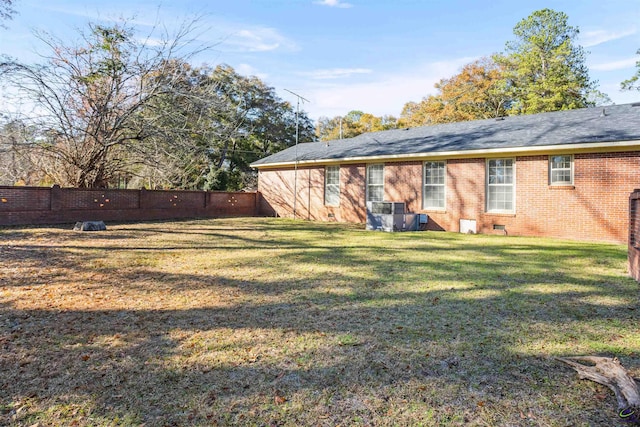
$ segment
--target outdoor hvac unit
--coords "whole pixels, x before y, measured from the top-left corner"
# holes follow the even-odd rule
[[[381,202],[367,202],[367,215],[366,230],[378,230],[390,232],[397,231],[402,231],[419,230],[420,226],[420,216],[416,214],[405,213],[405,202],[391,202],[383,201]]]

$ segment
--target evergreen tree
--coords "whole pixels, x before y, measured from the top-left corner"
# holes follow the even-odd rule
[[[640,59],[636,63],[636,71],[634,75],[630,78],[626,80],[621,83],[621,90],[640,90]],[[640,55],[640,50],[638,50],[636,54]]]
[[[517,113],[527,114],[587,107],[592,105],[588,96],[595,90],[596,82],[590,80],[585,62],[585,50],[575,42],[579,32],[578,28],[568,25],[568,15],[547,8],[535,12],[518,23],[514,29],[515,40],[506,43],[506,54],[495,56],[496,61],[504,66],[506,70],[507,86],[511,93],[514,101],[513,107]]]

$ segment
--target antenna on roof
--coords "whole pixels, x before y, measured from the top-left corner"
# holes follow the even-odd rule
[[[316,135],[319,139],[320,137],[321,129],[321,122],[319,118],[317,121],[317,125],[316,129],[317,131]],[[325,140],[327,141],[324,141],[326,147],[327,146],[328,148],[329,144],[329,140]],[[321,140],[321,139],[318,140],[322,141]]]
[[[299,129],[299,113],[300,101],[307,102],[311,102],[303,97],[285,88],[284,90],[292,94],[297,97],[296,118],[295,150],[294,175],[294,185],[293,198],[294,196],[293,205],[293,219],[296,219],[297,195],[297,175],[298,155]]]

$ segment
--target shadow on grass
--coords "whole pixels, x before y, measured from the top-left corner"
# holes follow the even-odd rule
[[[145,266],[134,269],[97,268],[104,281],[84,283],[85,291],[108,286],[144,297],[161,286],[171,295],[198,298],[201,289],[235,297],[225,301],[199,301],[194,309],[137,308],[116,310],[22,309],[9,297],[0,306],[0,366],[1,370],[0,422],[27,424],[59,418],[67,421],[82,416],[96,424],[117,418],[130,424],[165,425],[241,424],[288,425],[384,424],[385,419],[430,423],[523,425],[552,422],[564,426],[587,416],[589,425],[615,425],[614,398],[594,399],[590,386],[578,387],[576,375],[547,358],[574,350],[622,356],[631,366],[640,364],[638,333],[637,284],[615,273],[624,259],[624,247],[560,242],[539,245],[529,239],[476,239],[446,234],[398,235],[364,234],[327,227],[314,227],[304,238],[266,225],[227,237],[228,230],[209,227],[171,232],[184,241],[166,240],[167,248],[210,250],[267,250],[268,261],[239,257],[233,267],[248,270],[261,261],[295,277],[284,280],[265,277],[241,281],[223,271],[197,274],[164,273]],[[61,264],[69,275],[110,251],[157,251],[154,245],[83,242],[37,245],[26,243],[2,249],[12,261],[38,269]],[[63,286],[70,279],[59,271],[39,271],[37,283]],[[4,295],[9,295],[14,280],[0,279]],[[602,270],[586,272],[581,266],[601,262]],[[265,231],[281,238],[266,243],[260,236]],[[205,245],[184,243],[196,235],[205,239]],[[317,273],[307,266],[328,267]],[[37,408],[17,412],[21,406]]]
[[[361,400],[397,398],[398,390],[417,393],[414,403],[426,406],[457,407],[472,422],[478,402],[507,401],[507,406],[537,394],[552,396],[563,391],[550,376],[573,380],[572,375],[549,361],[517,350],[518,346],[538,340],[585,340],[579,328],[549,336],[557,322],[575,322],[571,315],[561,314],[563,305],[551,305],[542,310],[536,305],[535,329],[522,334],[533,315],[518,316],[505,307],[497,314],[484,314],[508,303],[500,298],[473,303],[451,302],[434,294],[421,295],[416,303],[377,308],[340,306],[332,309],[304,303],[235,306],[227,309],[104,311],[4,311],[9,327],[3,336],[4,408],[27,398],[66,404],[92,401],[92,414],[107,417],[128,415],[139,422],[184,423],[236,417],[261,407],[269,419],[287,419],[283,413],[269,407],[276,392],[292,400],[294,396],[322,395],[332,423],[343,417],[366,416],[366,410],[354,408],[335,412],[335,407],[353,393]],[[319,348],[303,348],[296,343],[302,337],[325,335],[337,336]],[[590,406],[582,403],[580,409],[547,404],[554,417],[573,417]],[[244,336],[247,330],[269,330],[265,344],[254,334],[234,340],[234,330]],[[621,308],[607,313],[618,316],[617,323],[638,322]],[[465,390],[456,399],[444,392],[438,399],[438,390],[450,388]],[[640,348],[632,347],[624,360],[637,362]],[[292,423],[310,424],[303,413],[293,413]],[[344,347],[338,339],[346,334],[356,338]],[[518,307],[520,312],[527,312],[532,302]],[[596,413],[603,425],[612,419]],[[217,334],[208,335],[212,331],[224,331],[221,341]],[[215,405],[202,402],[208,399],[220,399]],[[267,345],[264,353],[250,349]],[[292,324],[291,311],[301,320]],[[597,313],[597,306],[580,310]],[[614,405],[612,396],[604,407]],[[364,396],[352,391],[365,389]]]

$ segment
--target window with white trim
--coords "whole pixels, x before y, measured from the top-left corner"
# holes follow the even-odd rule
[[[505,159],[487,159],[487,187],[486,191],[487,199],[487,212],[496,212],[513,213],[515,209],[515,163],[514,159],[509,158]]]
[[[445,189],[446,163],[443,161],[429,161],[424,163],[424,182],[423,205],[423,209],[445,209]]]
[[[326,166],[325,171],[325,205],[330,206],[339,206],[340,202],[340,166]]]
[[[549,155],[549,181],[550,185],[573,185],[573,155]]]
[[[384,201],[384,164],[372,164],[367,166],[366,171],[366,201]]]

